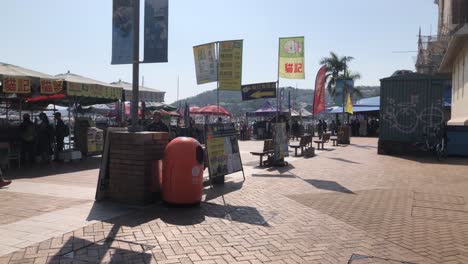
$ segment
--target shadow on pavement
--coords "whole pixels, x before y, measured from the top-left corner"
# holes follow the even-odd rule
[[[328,160],[329,159],[335,160],[348,163],[357,164],[363,164],[361,163],[350,160],[341,158],[330,158],[329,156]]]
[[[352,191],[334,181],[317,180],[309,179],[304,179],[304,181],[310,184],[319,189],[328,190],[332,191],[345,193],[350,194],[354,194]]]
[[[417,154],[420,156],[412,156],[408,155],[400,156],[396,156],[390,155],[394,157],[407,160],[425,164],[434,164],[449,165],[468,166],[468,157],[458,157],[460,156],[453,157],[449,156],[446,160],[438,161],[435,155],[434,154],[426,153]]]
[[[35,164],[28,166],[30,167],[24,166],[20,168],[13,168],[7,171],[6,174],[7,178],[12,179],[35,178],[54,175],[61,174],[71,173],[88,170],[99,169],[101,162],[101,156],[93,156],[91,157],[86,157],[82,160],[65,163],[57,162],[50,162],[50,164]]]
[[[350,146],[357,147],[357,148],[372,149],[376,149],[379,147],[370,145],[364,145],[350,144]]]
[[[297,177],[293,174],[252,174],[253,177],[264,177],[281,178],[295,178]]]
[[[244,181],[238,182],[229,181],[221,185],[214,185],[214,187],[205,189],[204,192],[206,194],[205,198],[205,202],[208,201],[215,199],[221,196],[241,189],[244,183]]]
[[[287,166],[279,167],[270,167],[266,169],[266,171],[271,172],[276,172],[282,174],[291,170],[295,168],[290,162]]]
[[[198,206],[187,208],[174,207],[168,206],[164,208],[164,214],[161,215],[161,220],[166,223],[176,225],[192,225],[201,223],[205,221],[206,217],[219,218],[231,221],[263,226],[269,226],[264,217],[260,214],[256,208],[247,206],[242,206],[224,205],[207,202],[203,202]]]
[[[50,259],[48,263],[149,263],[152,258],[152,254],[149,251],[155,247],[155,245],[149,245],[130,241],[126,241],[123,239],[116,238],[115,233],[104,239],[95,242],[75,237],[70,237],[65,243],[57,254]]]

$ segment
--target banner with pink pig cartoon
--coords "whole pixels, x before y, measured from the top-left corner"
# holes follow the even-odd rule
[[[279,38],[279,77],[283,78],[292,79],[305,79],[304,66],[304,37],[291,37],[287,38]]]

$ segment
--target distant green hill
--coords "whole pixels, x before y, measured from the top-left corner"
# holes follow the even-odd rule
[[[244,116],[245,112],[254,111],[263,105],[265,101],[269,101],[272,105],[276,105],[276,98],[266,99],[261,99],[246,101],[242,101],[241,94],[240,92],[226,91],[219,91],[220,100],[220,104],[235,116]],[[291,92],[291,103],[293,109],[299,109],[304,107],[308,110],[312,110],[314,91],[311,89],[296,89],[292,87],[285,87],[284,99],[282,102],[282,109],[288,109],[288,93]],[[216,90],[211,90],[198,94],[198,95],[177,101],[171,104],[177,107],[179,104],[184,105],[187,100],[190,106],[198,106],[215,105],[217,100],[217,95]],[[356,88],[360,90],[363,95],[363,98],[371,97],[380,95],[380,87],[376,86],[361,86]],[[327,96],[326,100],[327,106],[332,106],[334,105],[331,98]],[[361,98],[354,98],[355,101]]]

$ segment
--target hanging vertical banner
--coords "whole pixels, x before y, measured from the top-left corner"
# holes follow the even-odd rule
[[[203,84],[217,81],[217,64],[215,50],[215,43],[211,43],[207,44],[193,47],[194,56],[196,72],[197,84]]]
[[[30,80],[25,78],[9,77],[4,77],[3,82],[3,92],[6,93],[13,93],[20,94],[31,93],[31,84]]]
[[[134,12],[134,0],[113,0],[113,7],[112,30],[112,59],[111,64],[131,64],[133,60],[132,56],[133,54],[133,38],[134,34],[133,30]]]
[[[242,76],[242,58],[243,40],[236,40],[234,41],[223,41],[219,43],[219,63],[218,72],[219,90],[226,90],[239,91],[241,90]]]
[[[294,37],[290,38],[279,38],[279,62],[278,69],[280,77],[290,79],[305,79],[304,66],[304,37]]]
[[[326,106],[325,101],[325,88],[326,76],[327,68],[326,66],[322,66],[319,70],[316,77],[314,95],[313,110],[313,114],[319,114],[319,113],[324,111]]]
[[[144,34],[144,63],[163,62],[168,62],[168,0],[145,0]]]

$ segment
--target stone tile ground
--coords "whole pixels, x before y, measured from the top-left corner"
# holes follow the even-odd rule
[[[240,142],[247,180],[243,182],[240,173],[229,176],[225,186],[205,190],[204,202],[198,207],[188,208],[173,208],[157,204],[112,218],[104,219],[23,248],[13,253],[0,257],[0,263],[246,263],[468,263],[468,225],[467,220],[468,159],[453,158],[444,163],[436,163],[433,157],[416,158],[401,158],[377,155],[376,139],[353,139],[354,144],[344,147],[329,148],[313,158],[290,158],[290,166],[282,168],[257,168],[256,158],[249,155],[248,151],[261,149],[259,142]],[[53,176],[54,184],[61,181],[67,176]],[[41,179],[45,184],[47,176]],[[5,193],[1,189],[0,198]]]

